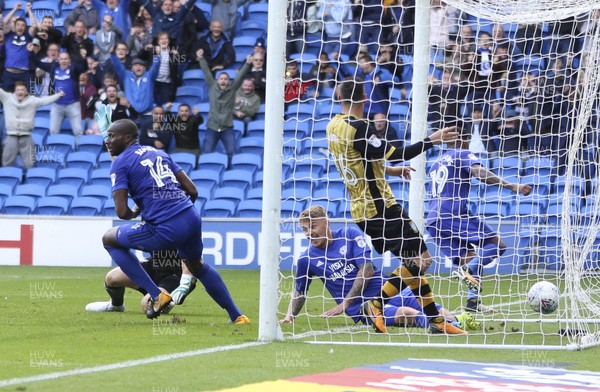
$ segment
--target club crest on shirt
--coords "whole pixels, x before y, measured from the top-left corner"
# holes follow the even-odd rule
[[[374,134],[369,137],[368,142],[371,145],[376,148],[378,148],[380,147],[382,143],[380,139],[375,135]]]
[[[347,247],[348,246],[344,245],[340,247],[339,252],[341,256],[345,256],[347,252]]]
[[[365,238],[362,236],[358,236],[353,240],[356,242],[357,246],[361,248],[365,248],[366,244]]]

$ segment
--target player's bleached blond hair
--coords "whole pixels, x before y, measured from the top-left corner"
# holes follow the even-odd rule
[[[312,205],[301,213],[299,217],[299,223],[301,224],[309,220],[327,218],[327,213],[323,206],[317,205]]]

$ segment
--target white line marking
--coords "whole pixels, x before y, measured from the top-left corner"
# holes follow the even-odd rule
[[[0,388],[3,387],[35,382],[41,381],[58,379],[60,378],[120,369],[137,366],[156,363],[171,360],[225,351],[242,349],[266,344],[269,342],[251,342],[242,344],[216,347],[185,352],[162,355],[141,359],[128,361],[105,365],[98,366],[51,373],[32,376],[5,380],[0,380]]]

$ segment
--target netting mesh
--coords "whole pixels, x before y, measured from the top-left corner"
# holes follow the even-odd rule
[[[291,233],[283,242],[280,270],[280,314],[284,318],[294,289],[294,263],[307,243],[296,219],[302,210],[314,204],[325,206],[334,228],[356,226],[350,215],[350,196],[329,152],[326,129],[329,120],[342,110],[335,98],[335,85],[346,77],[366,79],[367,103],[364,114],[379,137],[399,147],[410,144],[414,88],[428,89],[427,124],[429,132],[454,124],[468,125],[472,137],[470,147],[484,166],[510,183],[530,184],[534,190],[527,196],[473,179],[467,202],[471,213],[481,217],[507,243],[507,252],[483,270],[481,301],[494,311],[474,314],[483,326],[458,343],[509,346],[531,345],[556,346],[597,344],[600,295],[598,282],[600,243],[598,236],[600,189],[597,178],[599,97],[599,5],[594,1],[461,1],[433,2],[430,19],[428,86],[412,86],[415,58],[414,37],[415,31],[414,2],[408,1],[383,7],[373,20],[377,4],[365,1],[362,8],[354,7],[347,1],[311,3],[305,13],[288,13],[307,23],[306,35],[288,34],[283,155],[282,232]],[[318,276],[314,276],[305,305],[292,326],[283,328],[286,335],[314,340],[419,344],[450,343],[449,337],[428,335],[423,328],[391,328],[389,335],[376,335],[347,315],[321,319],[320,315],[336,304]],[[437,302],[456,315],[462,312],[468,293],[464,285],[449,277],[453,265],[437,248],[434,240],[426,233],[427,245],[436,260],[427,273]],[[530,286],[541,280],[553,281],[562,291],[559,310],[548,317],[532,312],[526,297]],[[387,176],[398,202],[407,208],[411,183],[423,181],[427,195],[409,203],[429,203],[432,183],[429,176],[408,181]],[[400,262],[388,254],[374,256],[374,264],[389,274]],[[446,150],[444,146],[427,151],[427,172]]]

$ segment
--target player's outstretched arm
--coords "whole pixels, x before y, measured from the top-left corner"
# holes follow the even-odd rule
[[[526,184],[520,185],[515,183],[511,183],[502,179],[488,169],[479,164],[475,165],[471,168],[471,174],[486,184],[491,185],[499,185],[507,188],[517,193],[522,194],[526,196],[532,191],[532,187]]]
[[[326,318],[335,316],[344,312],[356,299],[361,297],[361,293],[363,293],[364,289],[367,285],[368,281],[374,274],[373,264],[370,262],[365,262],[360,265],[356,277],[348,293],[340,304],[324,312],[320,317]]]
[[[278,322],[281,324],[292,323],[294,319],[299,313],[302,309],[305,303],[306,299],[305,294],[295,291],[292,299],[289,304],[288,311],[285,317]]]
[[[386,174],[393,176],[401,177],[407,180],[411,180],[411,172],[415,171],[417,170],[409,166],[385,166],[385,170]]]

